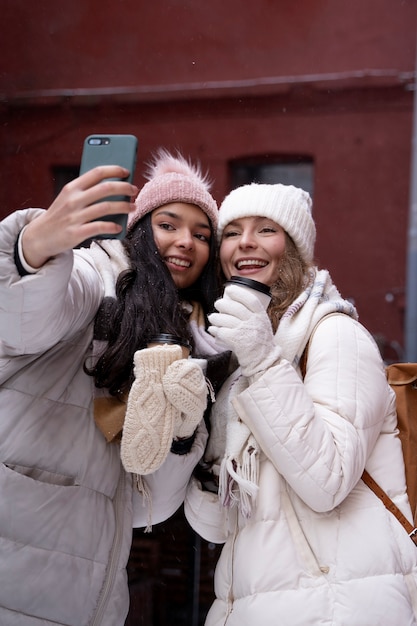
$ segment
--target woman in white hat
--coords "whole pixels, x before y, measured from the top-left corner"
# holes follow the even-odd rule
[[[216,243],[217,205],[200,170],[181,157],[160,151],[150,168],[149,179],[133,205],[99,201],[105,196],[136,196],[138,188],[126,182],[102,180],[126,176],[127,172],[118,166],[97,167],[67,185],[48,210],[30,209],[15,212],[0,223],[0,624],[18,624],[123,626],[129,603],[126,569],[133,527],[164,521],[180,506],[193,468],[201,457],[208,436],[202,420],[208,394],[203,368],[209,369],[208,359],[185,359],[180,346],[168,343],[147,349],[155,334],[175,335],[191,346],[193,356],[215,355],[214,339],[205,332],[204,320],[216,296]],[[123,241],[112,239],[94,241],[89,248],[76,248],[84,240],[119,231],[115,223],[99,220],[100,216],[130,212],[128,235]],[[143,506],[143,494],[152,507]]]
[[[265,283],[273,296],[267,309],[256,294],[238,284],[227,284],[223,297],[214,304],[218,312],[209,316],[211,333],[221,345],[233,351],[239,366],[223,386],[211,411],[212,428],[205,456],[206,467],[211,466],[211,481],[191,480],[185,506],[188,521],[207,541],[224,544],[215,575],[216,599],[207,616],[206,626],[310,626],[392,626],[417,624],[417,549],[400,524],[360,478],[365,467],[411,521],[400,441],[396,435],[395,398],[386,380],[384,368],[376,343],[358,321],[354,307],[340,296],[327,271],[313,266],[315,231],[309,194],[293,186],[254,184],[235,189],[225,199],[219,210],[220,263],[226,280],[233,276]],[[218,490],[210,488],[217,481]]]

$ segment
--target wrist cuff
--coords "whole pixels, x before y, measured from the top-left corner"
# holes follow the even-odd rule
[[[29,265],[26,261],[23,254],[22,243],[22,236],[24,229],[27,227],[25,226],[20,232],[16,241],[14,251],[14,259],[16,267],[20,276],[22,277],[31,274],[37,273],[39,268],[34,268]]]
[[[182,455],[188,454],[190,451],[194,442],[196,435],[196,431],[189,437],[184,439],[172,440],[171,451],[173,454]]]

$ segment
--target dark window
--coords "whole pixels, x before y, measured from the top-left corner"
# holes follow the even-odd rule
[[[52,166],[52,173],[54,193],[55,197],[57,196],[65,185],[72,180],[78,177],[79,173],[79,166],[68,165],[66,166]]]
[[[295,156],[288,157],[284,156],[255,157],[244,159],[235,160],[230,163],[230,175],[232,188],[253,182],[260,183],[273,184],[280,183],[288,185],[290,184],[303,189],[308,192],[313,196],[314,186],[314,166],[313,159],[309,157]]]

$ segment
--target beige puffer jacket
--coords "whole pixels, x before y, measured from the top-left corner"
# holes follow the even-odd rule
[[[14,259],[14,246],[20,231],[41,209],[14,212],[0,224],[0,625],[8,626],[124,626],[129,602],[126,569],[132,535],[132,477],[122,469],[118,444],[108,444],[93,420],[93,378],[84,374],[83,365],[92,345],[92,321],[103,296],[103,282],[88,251],[69,251],[54,258],[35,274],[22,277],[18,274]],[[162,521],[175,512],[182,502],[191,472],[201,455],[206,441],[206,431],[198,434],[191,453],[182,457],[171,454],[158,472],[146,478],[153,505],[153,524]],[[134,492],[135,526],[147,526],[149,515],[140,495]]]

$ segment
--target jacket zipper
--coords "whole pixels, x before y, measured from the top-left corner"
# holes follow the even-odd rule
[[[122,506],[122,501],[124,494],[125,474],[124,469],[120,466],[120,473],[114,501],[115,509],[115,515],[116,521],[115,534],[109,558],[109,562],[105,581],[95,615],[90,626],[98,626],[102,623],[103,616],[109,600],[109,593],[113,586],[118,564],[123,535],[122,514],[121,516]]]

